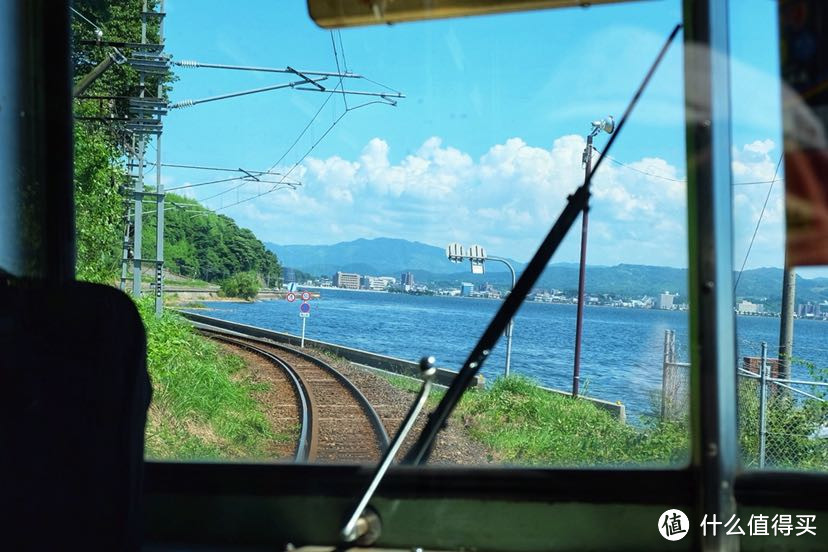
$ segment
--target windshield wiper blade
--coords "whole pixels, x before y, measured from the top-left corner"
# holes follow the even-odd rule
[[[437,436],[447,421],[472,379],[477,373],[511,320],[539,278],[579,214],[588,206],[589,188],[591,181],[626,122],[630,114],[682,26],[678,23],[672,31],[630,102],[598,160],[581,186],[569,198],[566,206],[516,283],[513,289],[499,309],[446,392],[444,397],[428,418],[426,425],[404,458],[403,463],[418,465],[428,460]]]

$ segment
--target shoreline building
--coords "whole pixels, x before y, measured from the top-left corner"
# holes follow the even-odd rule
[[[387,277],[380,276],[380,277],[365,275],[361,279],[361,285],[362,289],[377,291],[383,291],[396,282],[396,279],[392,277]]]
[[[671,310],[674,308],[673,301],[676,295],[670,293],[665,291],[664,293],[660,294],[659,298],[657,302],[657,308],[663,310]]]
[[[406,292],[411,291],[414,287],[414,275],[410,272],[403,272],[401,275],[400,284],[401,288]]]
[[[333,282],[334,287],[348,289],[360,289],[360,275],[353,273],[338,272],[334,273]]]
[[[737,314],[743,315],[746,314],[761,314],[765,311],[763,305],[750,302],[751,301],[743,300],[738,302],[736,308]]]

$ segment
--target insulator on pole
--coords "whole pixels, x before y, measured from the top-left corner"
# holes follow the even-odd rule
[[[181,108],[190,107],[194,105],[194,101],[192,100],[184,100],[177,102],[173,103],[168,106],[168,109],[176,109]]]

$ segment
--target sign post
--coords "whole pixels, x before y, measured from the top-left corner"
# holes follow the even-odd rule
[[[300,348],[304,348],[305,335],[306,321],[310,314],[310,305],[305,301],[303,301],[300,306],[300,310],[299,315],[302,320],[302,328]]]

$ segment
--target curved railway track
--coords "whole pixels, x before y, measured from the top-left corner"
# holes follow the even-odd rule
[[[211,338],[237,348],[242,348],[267,360],[285,374],[293,390],[299,413],[300,433],[295,453],[295,461],[352,462],[377,461],[388,445],[389,440],[381,419],[370,403],[354,384],[333,367],[318,358],[292,348],[257,338],[233,335],[199,326],[199,331]]]

